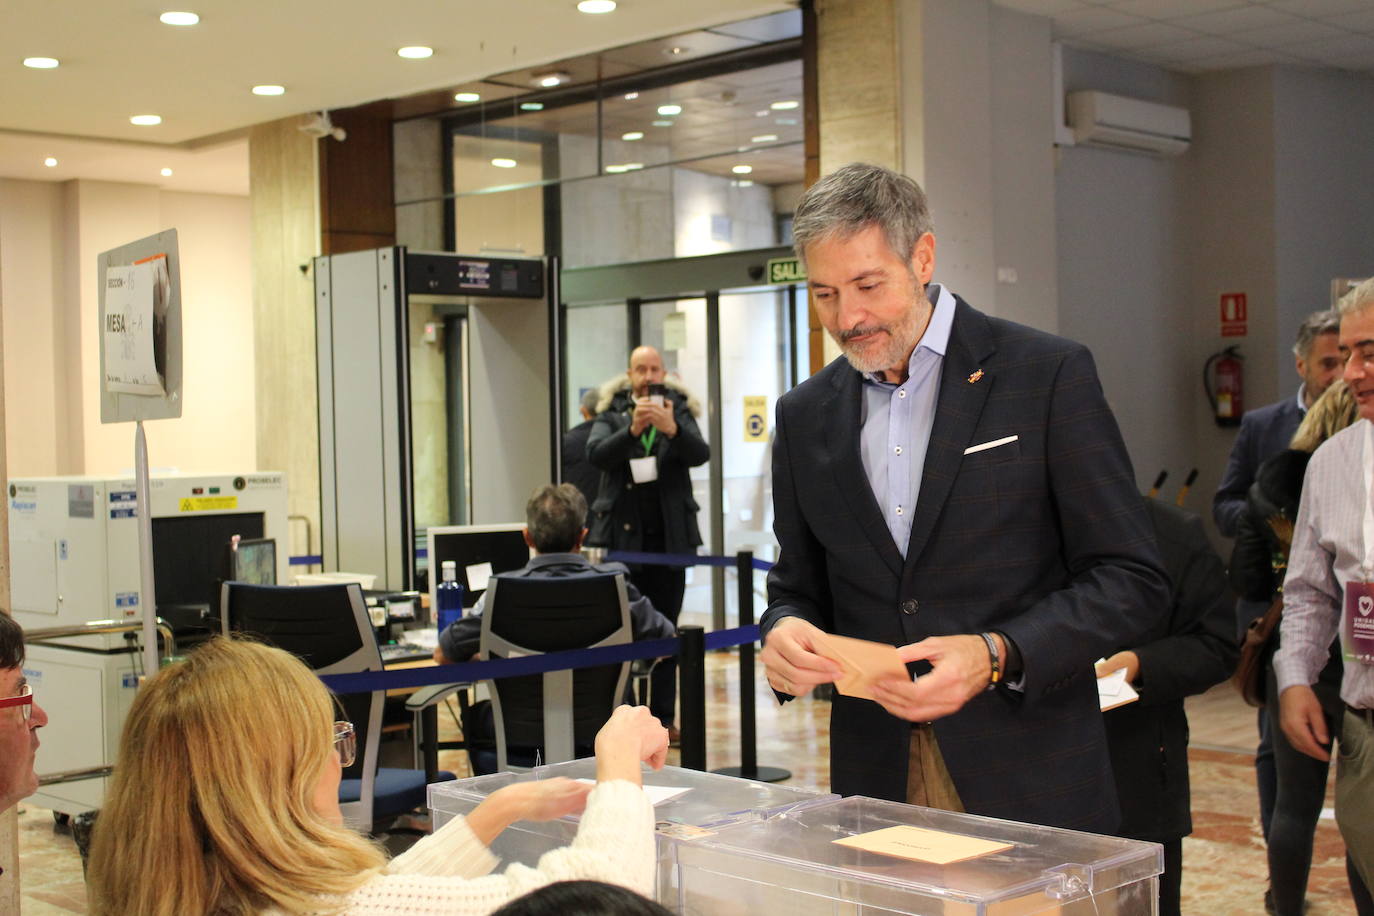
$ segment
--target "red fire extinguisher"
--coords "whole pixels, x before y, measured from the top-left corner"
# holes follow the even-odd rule
[[[1234,345],[1209,357],[1205,363],[1203,376],[1204,388],[1214,411],[1214,419],[1219,427],[1239,426],[1244,409],[1243,396],[1243,357]]]

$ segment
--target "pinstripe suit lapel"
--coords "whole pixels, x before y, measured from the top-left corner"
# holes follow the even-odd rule
[[[982,365],[994,351],[983,315],[958,299],[949,343],[942,367],[940,387],[906,558],[906,570],[912,569],[922,552],[945,503],[964,456],[964,449],[970,445],[988,395],[995,382],[995,374]]]
[[[831,403],[817,411],[818,416],[835,418],[825,428],[827,454],[832,455],[836,486],[840,495],[879,554],[895,576],[902,575],[902,557],[892,538],[863,466],[860,449],[862,383],[859,374],[846,365],[838,374]]]

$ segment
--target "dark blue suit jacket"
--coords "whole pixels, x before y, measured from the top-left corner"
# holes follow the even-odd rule
[[[1213,499],[1213,516],[1219,530],[1225,537],[1235,537],[1240,520],[1246,509],[1246,497],[1260,465],[1269,458],[1288,448],[1303,416],[1294,395],[1280,401],[1243,414],[1240,430],[1229,457],[1227,467]]]
[[[898,645],[933,636],[1000,630],[1018,645],[1025,666],[1022,692],[1005,687],[977,696],[958,713],[935,722],[937,738],[961,799],[970,813],[1099,832],[1112,832],[1119,818],[1092,663],[1116,646],[1137,644],[1168,608],[1168,588],[1126,450],[1102,393],[1091,356],[1081,345],[980,313],[960,300],[957,305],[906,559],[893,542],[864,472],[859,447],[861,376],[841,358],[779,400],[773,468],[776,531],[782,553],[769,578],[770,604],[761,622],[765,633],[783,616],[798,615],[826,631]],[[831,719],[831,778],[834,792],[904,800],[911,723],[893,717],[874,702],[835,695]],[[967,455],[966,448],[1010,436],[1017,441]]]

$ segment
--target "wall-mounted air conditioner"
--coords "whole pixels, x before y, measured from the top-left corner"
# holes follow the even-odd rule
[[[1153,155],[1168,156],[1181,154],[1188,148],[1191,137],[1190,113],[1187,109],[1095,91],[1076,91],[1068,94],[1068,113],[1075,143],[1091,145]]]

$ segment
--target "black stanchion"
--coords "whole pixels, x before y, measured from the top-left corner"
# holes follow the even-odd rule
[[[680,764],[683,768],[704,771],[706,766],[706,705],[705,682],[705,632],[701,626],[681,626],[679,630],[679,644],[678,664],[681,737]]]
[[[756,734],[756,712],[754,688],[754,643],[749,642],[739,645],[739,661],[741,766],[715,769],[715,773],[768,782],[778,782],[792,777],[790,771],[774,767],[759,767],[757,763]],[[740,627],[754,625],[753,600],[753,552],[743,551],[736,555],[736,565],[738,589],[738,614]]]

